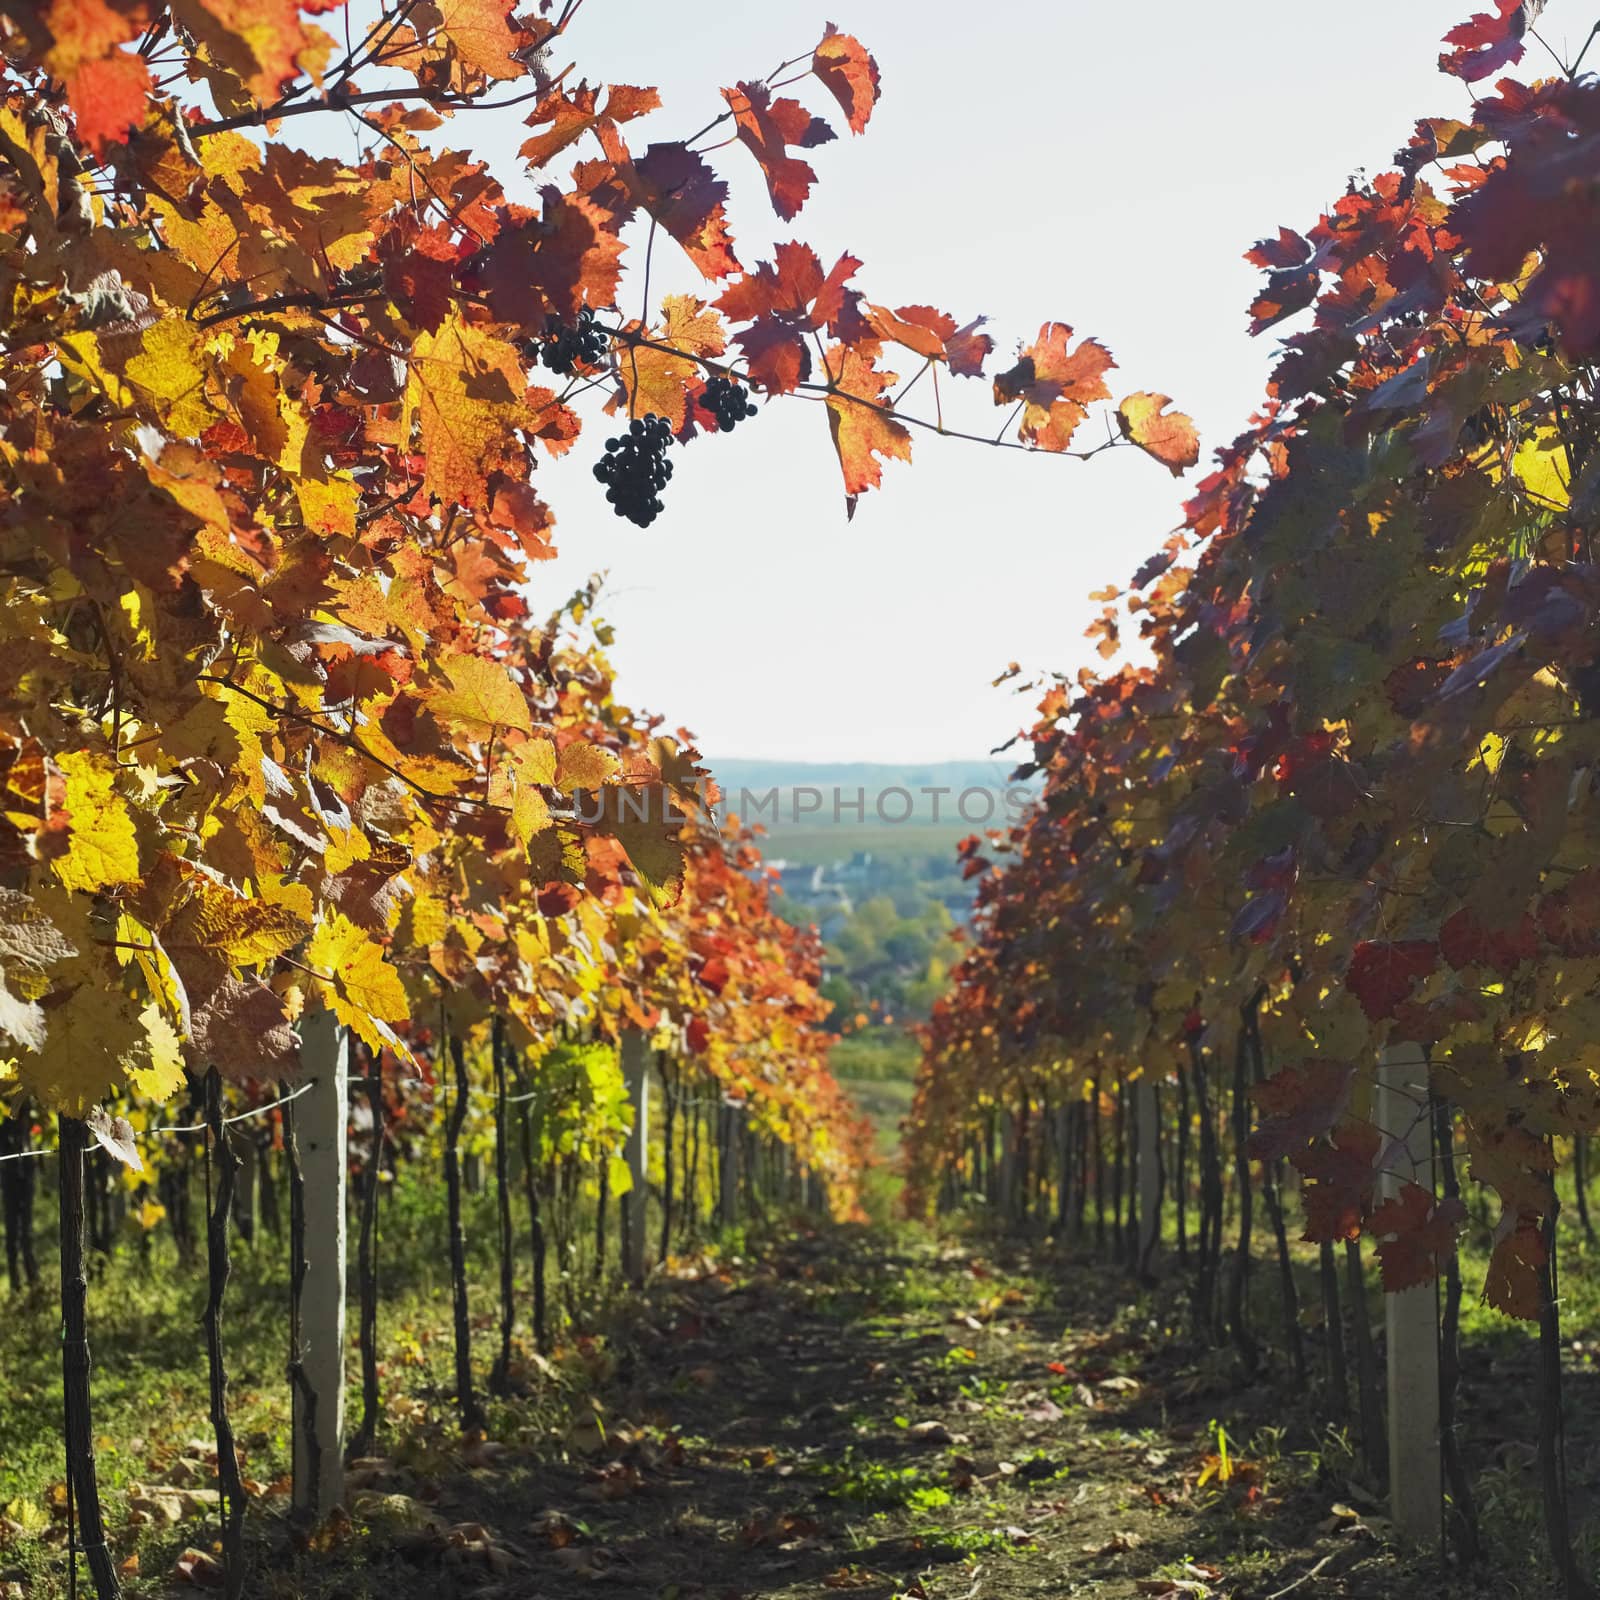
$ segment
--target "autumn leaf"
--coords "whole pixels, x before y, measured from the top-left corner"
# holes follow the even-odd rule
[[[323,995],[339,1021],[349,1027],[374,1049],[404,1049],[388,1024],[405,1020],[411,1015],[400,975],[385,961],[380,946],[342,913],[338,913],[320,924],[306,948],[306,963],[318,976]]]
[[[651,144],[640,158],[624,165],[618,174],[629,196],[678,243],[701,273],[709,279],[720,279],[740,270],[726,221],[727,186],[699,153],[680,142]]]
[[[804,205],[817,175],[807,162],[788,154],[790,147],[813,148],[836,137],[826,122],[812,116],[796,101],[787,97],[773,98],[765,85],[758,82],[745,82],[722,92],[733,116],[737,137],[754,155],[763,172],[775,212],[783,221],[790,221]]]
[[[1020,403],[1019,438],[1042,449],[1057,452],[1067,449],[1090,403],[1110,397],[1103,375],[1115,364],[1109,352],[1093,339],[1083,339],[1075,349],[1068,349],[1073,330],[1063,323],[1044,324],[1036,342],[1023,350],[1016,365],[993,380],[996,405]]]
[[[624,246],[618,232],[622,218],[583,194],[564,194],[552,185],[542,189],[542,213],[501,234],[484,254],[481,276],[500,318],[542,333],[547,317],[575,321],[583,307],[600,308],[616,302]]]
[[[609,130],[659,107],[661,98],[654,89],[612,85],[605,90],[605,105],[600,104],[601,89],[584,83],[570,91],[558,87],[542,98],[526,120],[527,127],[543,130],[524,142],[517,153],[535,170],[541,169],[588,132]]]
[[[1439,69],[1473,84],[1521,58],[1524,52],[1523,38],[1529,21],[1528,0],[1494,0],[1495,13],[1478,13],[1445,34],[1445,42],[1456,48],[1439,56]],[[1542,8],[1543,0],[1534,0],[1534,15]]]
[[[980,317],[958,329],[954,318],[929,306],[903,306],[893,311],[883,306],[869,304],[864,307],[864,319],[878,338],[902,345],[927,359],[945,362],[955,375],[969,377],[981,375],[984,362],[993,348],[993,338],[978,331],[986,319]]]
[[[1259,1160],[1293,1156],[1314,1139],[1325,1136],[1341,1118],[1349,1101],[1355,1071],[1348,1063],[1318,1058],[1281,1068],[1252,1089],[1251,1095],[1260,1113],[1260,1124],[1249,1140],[1249,1152]]]
[[[445,505],[487,506],[491,497],[487,480],[496,472],[520,476],[524,454],[515,433],[525,381],[515,349],[462,317],[456,309],[435,333],[422,332],[415,339],[406,396],[406,414],[419,424],[423,455],[423,484],[428,493]]]
[[[45,1047],[37,1054],[23,1054],[16,1063],[23,1084],[47,1106],[68,1115],[83,1117],[94,1104],[125,1083],[128,1067],[144,1062],[148,1048],[145,1033],[137,1022],[132,1005],[117,983],[107,973],[102,981],[84,983],[49,998]]]
[[[497,728],[532,733],[532,724],[525,696],[503,664],[485,657],[469,655],[450,658],[440,666],[449,687],[430,690],[423,699],[435,717],[464,728],[476,738],[485,739]]]
[[[115,1161],[134,1172],[143,1172],[143,1164],[136,1149],[132,1125],[122,1116],[113,1116],[100,1107],[93,1107],[84,1118],[87,1131],[94,1145],[107,1153]]]
[[[1367,1231],[1375,1239],[1385,1293],[1396,1293],[1432,1282],[1442,1264],[1454,1254],[1459,1228],[1466,1218],[1466,1210],[1460,1199],[1436,1199],[1430,1191],[1415,1183],[1405,1182],[1396,1197],[1385,1199],[1368,1218]]]
[[[201,873],[191,872],[186,877],[186,895],[169,924],[163,929],[163,942],[173,951],[185,945],[222,955],[233,966],[251,966],[272,960],[304,940],[311,931],[309,922],[288,906],[243,896]]]
[[[99,155],[144,120],[152,83],[145,57],[130,49],[151,21],[147,0],[53,0],[47,5],[23,8],[22,21],[35,23],[44,46],[43,59],[51,75],[64,84],[80,137]]]
[[[1334,1129],[1329,1138],[1293,1153],[1292,1163],[1307,1181],[1301,1194],[1305,1221],[1304,1237],[1311,1242],[1358,1238],[1379,1175],[1374,1164],[1383,1139],[1376,1128],[1365,1122],[1347,1120]]]
[[[492,80],[506,80],[520,76],[524,69],[512,56],[528,39],[507,21],[515,8],[504,0],[431,0],[427,9],[437,18],[430,39],[430,55],[447,61],[455,68],[450,79],[452,87],[464,87],[459,70],[460,64]]]
[[[912,452],[910,431],[893,416],[887,387],[895,381],[895,375],[879,371],[866,354],[856,347],[834,346],[826,355],[833,381],[826,402],[831,433],[844,475],[848,514],[853,515],[858,495],[881,484],[881,459],[910,461]]]
[[[704,371],[693,356],[719,357],[726,348],[725,331],[721,318],[701,301],[687,295],[671,295],[663,300],[661,325],[650,331],[651,338],[683,354],[650,347],[633,348],[619,361],[618,368],[629,416],[659,415],[667,420],[674,433],[683,432],[692,398],[704,388]]]
[[[1433,940],[1365,941],[1356,945],[1345,980],[1346,987],[1356,996],[1369,1019],[1376,1021],[1392,1016],[1396,1007],[1411,995],[1417,983],[1437,968],[1440,948]]]
[[[1487,1303],[1511,1317],[1526,1321],[1538,1320],[1544,1304],[1543,1271],[1548,1255],[1538,1217],[1508,1209],[1502,1216],[1497,1226],[1483,1293]]]
[[[294,1078],[300,1071],[299,1044],[282,997],[258,979],[224,976],[209,993],[195,1001],[189,1041],[189,1056],[198,1066],[214,1066],[226,1079]]]
[[[848,125],[855,135],[863,132],[879,98],[880,76],[876,61],[856,37],[841,32],[830,21],[812,59],[812,71],[839,103],[846,115]]]
[[[1122,435],[1168,468],[1175,477],[1195,465],[1199,457],[1199,437],[1191,419],[1182,413],[1168,412],[1163,409],[1171,404],[1170,397],[1160,394],[1140,392],[1128,396],[1119,403],[1117,410],[1118,425]]]
[[[126,801],[116,792],[114,775],[88,751],[64,751],[57,759],[65,778],[64,806],[69,840],[65,852],[52,862],[56,877],[68,888],[92,893],[135,881],[139,878],[139,852],[133,816]]]
[[[562,792],[570,794],[580,790],[598,791],[618,772],[620,764],[615,754],[596,744],[583,740],[576,740],[564,746],[559,753],[555,782]]]
[[[152,1002],[141,1010],[138,1020],[146,1038],[147,1054],[145,1059],[129,1066],[128,1076],[131,1087],[139,1094],[158,1103],[166,1101],[185,1084],[183,1042],[159,1006]]]
[[[202,47],[214,68],[235,78],[244,97],[267,105],[277,99],[282,88],[298,75],[303,61],[322,61],[331,42],[321,30],[301,22],[299,0],[176,0],[173,11]]]
[[[847,305],[853,305],[856,294],[845,287],[861,262],[846,253],[825,276],[815,251],[799,241],[778,245],[773,263],[762,263],[725,291],[715,304],[731,321],[749,321],[753,325],[735,333],[734,340],[744,352],[752,381],[771,395],[790,392],[811,375],[811,358],[806,336],[841,322]]]

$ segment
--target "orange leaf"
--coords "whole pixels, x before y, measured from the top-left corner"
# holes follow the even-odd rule
[[[42,58],[51,75],[64,82],[80,136],[98,154],[143,121],[152,78],[144,58],[122,47],[138,38],[149,23],[149,7],[141,0],[56,0],[44,10],[39,26],[51,41]]]
[[[1016,365],[993,381],[996,404],[1024,403],[1018,437],[1042,449],[1055,452],[1066,450],[1090,403],[1110,397],[1103,374],[1116,364],[1108,351],[1094,339],[1083,339],[1075,350],[1067,349],[1073,330],[1063,323],[1044,324],[1035,344],[1023,350]]]
[[[828,354],[829,369],[837,371],[834,389],[826,399],[830,427],[845,479],[848,514],[853,515],[857,497],[867,489],[881,485],[880,459],[911,460],[911,437],[908,429],[885,410],[888,406],[886,387],[896,376],[876,370],[870,358],[855,347],[835,346]]]
[[[839,32],[833,23],[829,22],[822,40],[814,53],[812,68],[817,77],[841,105],[852,133],[863,132],[879,97],[880,75],[876,60],[854,36]]]
[[[1167,467],[1176,477],[1195,464],[1199,456],[1199,437],[1191,419],[1183,413],[1163,411],[1171,403],[1170,396],[1155,393],[1139,392],[1127,396],[1118,404],[1117,417],[1121,434]]]

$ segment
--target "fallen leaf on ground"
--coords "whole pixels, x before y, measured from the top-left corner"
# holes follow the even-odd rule
[[[206,1552],[187,1547],[175,1561],[174,1571],[177,1578],[188,1583],[203,1587],[214,1588],[221,1587],[224,1582],[224,1570],[220,1562]]]

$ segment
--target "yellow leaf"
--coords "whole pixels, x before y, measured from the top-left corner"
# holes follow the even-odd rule
[[[387,1024],[409,1018],[409,1006],[399,974],[384,960],[382,950],[372,938],[340,912],[330,921],[320,923],[306,950],[307,964],[317,973],[324,996],[339,1021],[350,1027],[373,1048],[398,1047],[398,1040]]]
[[[570,793],[578,789],[597,790],[619,769],[620,763],[617,757],[610,751],[584,740],[577,740],[563,748],[560,753],[557,783],[563,792]]]
[[[719,356],[725,349],[725,330],[720,316],[698,299],[685,295],[669,295],[663,299],[663,325],[653,337],[682,355],[651,347],[632,349],[617,370],[627,399],[628,416],[659,415],[667,420],[675,433],[682,429],[688,409],[688,391],[700,381],[704,371],[691,355]],[[695,420],[705,422],[707,416],[703,413]]]
[[[413,343],[404,414],[420,425],[425,489],[442,503],[484,506],[488,501],[487,478],[497,470],[517,478],[525,472],[523,447],[516,433],[525,384],[520,358],[510,345],[465,321],[455,308],[436,332],[420,334]]]
[[[370,859],[372,853],[370,842],[362,831],[356,828],[344,829],[337,826],[330,826],[328,847],[324,856],[324,866],[327,872],[337,875],[346,871],[357,862]]]
[[[296,495],[306,526],[314,532],[339,534],[353,536],[357,530],[356,518],[360,495],[358,486],[351,478],[339,476],[324,482],[305,477],[297,477],[295,481]]]
[[[47,1012],[48,1030],[43,1050],[37,1055],[23,1055],[17,1063],[24,1082],[48,1107],[81,1118],[111,1090],[124,1085],[128,1064],[139,1065],[147,1059],[148,1039],[136,1019],[131,1002],[108,973],[101,981],[86,982]]]
[[[164,1101],[183,1086],[185,1079],[181,1040],[159,1007],[151,1002],[138,1016],[146,1036],[149,1053],[148,1064],[129,1066],[128,1075],[130,1084],[140,1094],[156,1101]]]
[[[190,322],[181,317],[163,317],[143,334],[141,353],[129,360],[124,371],[128,381],[145,395],[170,433],[182,437],[198,437],[218,416],[205,397],[204,335]]]
[[[525,697],[504,665],[481,656],[463,655],[447,660],[442,666],[450,688],[432,692],[425,702],[436,717],[463,727],[480,737],[485,737],[496,727],[531,733],[532,724]]]
[[[195,946],[222,954],[232,966],[250,966],[269,961],[301,942],[310,931],[309,903],[301,908],[265,899],[249,899],[199,872],[188,878],[189,898],[167,931],[169,943]],[[310,898],[300,885],[302,903]]]
[[[1513,470],[1528,494],[1547,506],[1564,509],[1569,505],[1570,465],[1564,441],[1555,429],[1547,428],[1530,435],[1518,448],[1513,459]]]
[[[87,751],[68,751],[57,759],[66,779],[65,802],[70,839],[66,853],[54,862],[55,874],[66,887],[91,892],[137,880],[140,875],[137,843],[132,815],[125,801],[115,792],[113,772]]]

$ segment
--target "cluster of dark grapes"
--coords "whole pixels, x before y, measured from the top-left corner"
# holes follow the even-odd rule
[[[734,380],[718,374],[708,381],[698,403],[714,416],[719,430],[730,431],[742,420],[756,416],[758,409],[750,399],[748,391]]]
[[[541,358],[545,366],[560,375],[571,375],[577,366],[595,366],[603,360],[609,347],[609,334],[595,322],[591,308],[583,307],[575,324],[558,324],[555,330],[542,341]]]
[[[605,456],[593,467],[595,477],[607,486],[606,499],[613,505],[614,511],[642,528],[648,526],[663,508],[660,494],[673,473],[673,465],[665,456],[673,435],[668,421],[652,413],[630,423],[628,433],[605,440]]]

